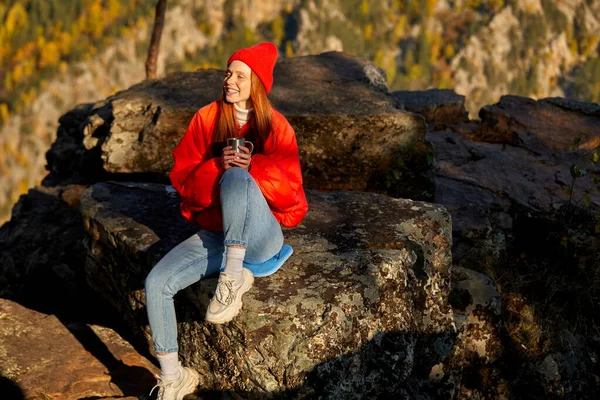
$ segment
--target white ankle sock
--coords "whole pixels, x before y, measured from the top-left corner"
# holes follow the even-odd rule
[[[178,355],[177,351],[173,353],[169,353],[165,355],[157,355],[158,360],[161,368],[161,379],[166,381],[167,380],[171,381],[176,380],[180,377]]]
[[[239,248],[227,246],[226,251],[226,264],[223,272],[227,274],[232,276],[237,279],[242,277],[243,265],[243,261],[245,256],[246,248]]]

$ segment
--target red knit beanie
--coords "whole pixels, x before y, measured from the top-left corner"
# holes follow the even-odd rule
[[[249,66],[252,71],[256,74],[263,84],[267,95],[270,91],[273,83],[273,71],[278,55],[277,47],[272,43],[268,42],[265,42],[246,48],[241,49],[235,52],[228,60],[227,65],[231,64],[235,60],[240,60]]]

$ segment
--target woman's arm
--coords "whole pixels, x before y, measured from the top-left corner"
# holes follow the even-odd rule
[[[268,155],[260,154],[253,155],[250,173],[256,181],[272,210],[285,213],[293,210],[301,199],[299,195],[302,190],[302,177],[295,133],[289,122],[283,118],[274,129],[277,141],[277,149]]]
[[[172,184],[179,194],[182,202],[182,209],[186,208],[192,211],[200,211],[211,206],[214,200],[219,198],[218,178],[220,174],[221,165],[220,158],[216,157],[213,158],[207,149],[205,135],[210,133],[204,132],[200,112],[197,112],[194,116],[181,140],[172,153],[174,160],[174,166],[170,174]]]

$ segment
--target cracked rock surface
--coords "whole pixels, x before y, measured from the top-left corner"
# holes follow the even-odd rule
[[[183,359],[201,373],[203,390],[234,391],[250,398],[283,395],[293,398],[310,398],[316,394],[329,398],[375,397],[390,394],[408,396],[419,388],[419,396],[435,396],[436,387],[426,389],[429,370],[449,354],[456,335],[452,313],[447,301],[450,288],[451,226],[449,215],[443,207],[427,203],[396,199],[369,193],[307,191],[310,210],[302,225],[284,232],[286,240],[296,251],[282,269],[270,277],[256,279],[253,287],[244,297],[244,307],[234,321],[223,325],[212,325],[204,321],[204,312],[216,285],[216,278],[205,279],[176,296],[180,353]],[[90,186],[81,197],[81,210],[90,238],[86,268],[90,285],[103,293],[122,314],[132,329],[149,340],[143,289],[143,281],[155,262],[171,248],[195,231],[178,216],[178,199],[168,196],[163,185],[107,182]]]
[[[426,137],[433,147],[435,156],[435,202],[444,205],[452,215],[454,240],[453,256],[455,264],[486,272],[490,265],[499,262],[512,235],[514,222],[521,216],[551,214],[569,201],[568,190],[573,180],[570,171],[571,165],[576,164],[587,167],[587,177],[576,180],[573,202],[581,205],[584,192],[594,186],[591,178],[600,178],[600,169],[589,160],[581,157],[600,144],[600,112],[597,105],[565,99],[553,98],[538,100],[515,96],[503,96],[498,103],[483,108],[480,113],[481,122],[456,123],[443,130],[429,132]],[[600,206],[600,192],[590,192],[590,204],[594,207]],[[583,138],[575,151],[568,149],[578,135]],[[430,127],[438,121],[429,120]]]

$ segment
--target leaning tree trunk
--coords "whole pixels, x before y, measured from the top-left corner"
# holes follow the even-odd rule
[[[146,78],[149,79],[156,78],[157,60],[159,49],[161,36],[164,23],[164,17],[166,9],[167,0],[158,0],[157,7],[156,5],[155,21],[154,25],[146,63]]]

